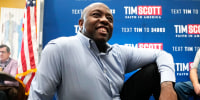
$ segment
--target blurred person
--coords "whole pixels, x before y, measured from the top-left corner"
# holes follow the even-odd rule
[[[200,61],[200,48],[196,53],[193,64],[192,65],[190,71],[190,80],[192,81],[183,82],[179,82],[175,84],[175,89],[177,93],[179,100],[190,100],[188,99],[192,96],[199,98],[199,100],[200,100],[199,95],[200,97],[200,82],[199,84],[200,78],[200,63],[199,65]]]
[[[0,44],[0,71],[13,76],[14,78],[15,76],[17,71],[18,63],[18,62],[10,57],[10,48],[6,45],[2,44],[1,46]],[[0,81],[1,88],[0,86],[0,100],[15,100],[17,95],[17,86],[20,84],[17,82],[2,80],[0,78],[1,83]]]
[[[80,31],[76,36],[66,37],[61,37],[51,41],[47,44],[42,52],[40,63],[37,69],[36,75],[33,80],[31,84],[29,96],[28,100],[51,100],[56,92],[57,100],[134,100],[146,100],[150,97],[154,90],[153,85],[154,83],[158,83],[156,90],[158,95],[156,99],[165,100],[176,100],[177,98],[176,94],[173,87],[173,83],[175,82],[175,75],[174,64],[172,55],[162,50],[148,49],[135,48],[119,45],[117,44],[111,45],[106,42],[112,37],[113,27],[113,16],[110,11],[109,7],[102,3],[93,3],[88,6],[83,10],[79,23]],[[124,85],[124,75],[139,68],[143,68],[137,72]],[[130,91],[128,86],[133,86],[130,88],[136,92]],[[134,85],[130,85],[130,83]],[[151,88],[152,90],[148,89]]]

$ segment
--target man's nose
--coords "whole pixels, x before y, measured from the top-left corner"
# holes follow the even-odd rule
[[[102,16],[101,20],[100,18],[101,23],[105,24],[106,25],[107,25],[109,21],[106,16]]]

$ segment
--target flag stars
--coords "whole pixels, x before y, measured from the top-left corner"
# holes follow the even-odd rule
[[[35,6],[36,4],[36,0],[27,0],[27,6]]]

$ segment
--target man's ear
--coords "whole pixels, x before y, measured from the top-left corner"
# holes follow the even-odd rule
[[[81,31],[83,27],[83,19],[79,19],[79,25]]]

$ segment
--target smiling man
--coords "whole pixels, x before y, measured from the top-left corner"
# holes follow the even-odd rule
[[[93,39],[97,46],[100,51],[101,52],[105,52],[105,51],[107,47],[106,42],[111,38],[113,30],[113,17],[111,13],[109,8],[104,5],[91,5],[84,9],[82,16],[81,14],[81,19],[79,20],[79,24],[81,33],[82,33],[86,36],[91,39]]]
[[[152,49],[143,49],[135,48],[119,45],[110,45],[106,42],[112,37],[113,29],[113,17],[110,11],[109,7],[102,3],[92,3],[83,10],[79,23],[80,31],[76,36],[66,37],[61,37],[57,39],[50,41],[45,47],[42,53],[40,62],[36,75],[31,84],[30,92],[28,100],[51,100],[56,92],[57,100],[134,100],[147,100],[153,92],[154,88],[153,83],[159,83],[154,87],[158,87],[157,98],[155,99],[166,100],[177,100],[176,94],[173,87],[173,83],[175,82],[175,74],[173,58],[170,54],[164,51]],[[144,80],[144,81],[137,80],[136,78],[131,79],[131,85],[133,79],[133,88],[131,88],[137,92],[128,92],[136,95],[132,97],[127,99],[130,95],[122,95],[122,92],[128,89],[123,89],[124,81],[124,75],[139,68],[143,68],[134,75]],[[147,65],[152,63],[156,63],[158,67],[152,66]],[[156,74],[158,77],[155,81]],[[154,69],[159,69],[159,72]],[[147,74],[152,71],[152,74]],[[142,88],[146,89],[145,92]],[[121,98],[119,97],[121,92]],[[136,93],[142,93],[138,95]],[[142,76],[147,76],[145,77],[139,77]],[[144,68],[146,71],[144,72]]]

